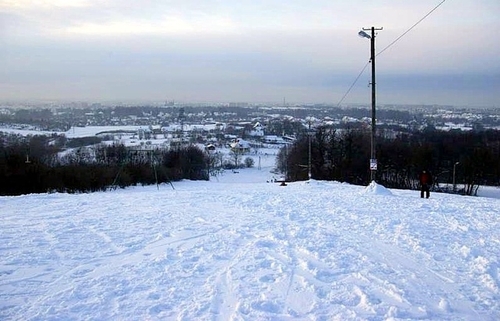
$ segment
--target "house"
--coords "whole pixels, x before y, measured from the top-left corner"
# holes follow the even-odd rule
[[[253,126],[253,127],[251,131],[249,132],[249,136],[259,137],[263,137],[264,135],[264,129],[263,125],[258,122]]]
[[[246,152],[250,151],[250,143],[240,138],[236,138],[231,144],[230,142],[230,147],[233,151]]]
[[[208,152],[212,152],[216,150],[216,149],[215,145],[211,144],[207,144],[205,147],[205,150]]]

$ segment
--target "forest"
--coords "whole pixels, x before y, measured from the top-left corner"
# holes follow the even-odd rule
[[[12,135],[0,137],[0,195],[18,195],[34,193],[49,193],[53,192],[76,193],[102,191],[136,185],[148,185],[170,183],[183,179],[200,180],[208,180],[208,159],[205,152],[194,146],[165,150],[151,150],[147,151],[130,148],[120,144],[109,145],[97,144],[90,148],[78,148],[71,153],[61,154],[61,147],[57,144],[48,144],[54,141],[47,136],[35,136],[27,138]]]
[[[102,191],[134,185],[146,185],[168,183],[184,179],[197,180],[206,180],[220,169],[237,167],[245,155],[232,152],[232,164],[222,160],[220,152],[212,155],[194,145],[167,149],[141,150],[119,144],[103,145],[96,137],[68,140],[63,136],[36,136],[0,135],[0,195],[14,195],[57,192],[74,193]],[[500,130],[468,131],[439,131],[430,127],[422,131],[410,131],[391,136],[380,130],[375,141],[375,147],[378,166],[374,180],[385,187],[403,189],[419,189],[418,176],[422,170],[430,171],[434,179],[433,191],[454,192],[466,195],[475,195],[480,185],[500,186]],[[307,180],[310,168],[311,178],[319,180],[332,180],[366,186],[371,180],[369,166],[371,140],[369,131],[365,128],[336,129],[332,127],[323,126],[311,131],[303,130],[294,143],[281,149],[276,160],[276,169],[285,175],[287,181]],[[247,158],[244,163],[248,167],[252,166]]]
[[[409,189],[418,189],[418,175],[423,170],[431,171],[434,179],[433,191],[455,192],[467,195],[476,195],[478,187],[482,185],[498,186],[500,182],[500,131],[495,130],[475,131],[454,131],[444,132],[431,129],[401,133],[393,137],[386,137],[382,134],[377,136],[375,140],[376,157],[378,164],[375,179],[378,183],[388,188]],[[277,166],[281,172],[285,173],[288,181],[306,180],[309,173],[309,146],[311,155],[310,169],[312,178],[320,180],[333,180],[355,184],[368,184],[371,178],[369,164],[371,149],[371,139],[369,131],[361,129],[351,129],[341,130],[325,127],[317,128],[311,136],[304,132],[294,144],[281,150],[277,159]],[[458,186],[456,191],[453,187],[453,182]]]

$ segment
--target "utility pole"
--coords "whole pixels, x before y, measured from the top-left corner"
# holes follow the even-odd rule
[[[460,164],[460,162],[456,162],[453,167],[453,191],[455,194],[456,190],[456,182],[455,178],[456,170],[456,166]]]
[[[311,165],[311,138],[312,134],[311,127],[311,119],[309,119],[308,136],[308,178],[310,181],[312,176]]]
[[[371,181],[375,181],[375,175],[377,170],[376,147],[375,141],[376,133],[376,90],[375,67],[375,38],[376,36],[375,31],[383,30],[383,28],[378,28],[373,27],[369,28],[362,28],[362,30],[371,31],[371,36],[369,36],[371,43],[371,55],[370,59],[372,66],[372,78],[371,82],[372,88],[372,104],[371,137],[371,150],[370,161]],[[363,36],[361,32],[359,36]]]

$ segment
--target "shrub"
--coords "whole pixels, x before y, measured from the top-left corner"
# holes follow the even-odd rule
[[[246,159],[245,157],[244,163],[247,168],[250,168],[254,166],[254,162],[255,163],[253,158],[249,157],[247,157]]]

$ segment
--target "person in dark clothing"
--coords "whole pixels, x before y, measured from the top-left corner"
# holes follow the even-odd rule
[[[424,198],[424,193],[427,199],[428,198],[430,197],[430,188],[432,185],[433,183],[431,174],[427,171],[425,170],[420,174],[419,179],[421,187],[421,198]]]

